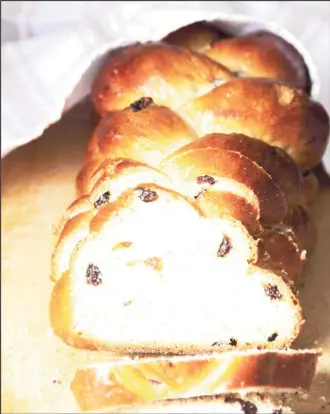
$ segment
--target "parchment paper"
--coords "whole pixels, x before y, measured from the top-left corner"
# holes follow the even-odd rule
[[[53,336],[49,327],[48,308],[52,285],[50,281],[50,259],[55,239],[52,234],[52,226],[57,224],[64,210],[75,197],[75,177],[82,165],[86,144],[96,120],[89,103],[85,103],[68,112],[60,122],[49,128],[41,138],[14,151],[3,160],[2,171],[2,329],[2,375],[1,388],[3,413],[70,413],[79,412],[69,387],[76,367],[85,361],[102,359],[103,354],[76,350],[65,345],[57,338]],[[322,193],[313,209],[319,233],[316,250],[306,269],[301,296],[302,303],[307,319],[305,330],[295,347],[324,347],[325,354],[318,367],[318,373],[309,397],[300,397],[291,403],[298,413],[330,413],[330,407],[330,213],[330,182],[322,177]]]

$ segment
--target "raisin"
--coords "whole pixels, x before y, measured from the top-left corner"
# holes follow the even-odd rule
[[[100,270],[97,266],[93,264],[89,264],[86,271],[86,275],[87,283],[92,285],[95,286],[102,284],[102,274]]]
[[[231,346],[235,346],[236,348],[237,344],[237,340],[233,338],[230,338],[229,343]]]
[[[256,405],[249,401],[244,401],[241,405],[242,409],[245,414],[255,414],[259,411],[258,410],[256,406]]]
[[[224,236],[224,237],[221,243],[217,252],[217,257],[223,257],[229,253],[232,247],[230,241],[227,236]]]
[[[212,177],[208,175],[204,175],[202,176],[198,176],[197,179],[197,184],[208,184],[212,186],[213,185],[216,183],[216,180]]]
[[[244,400],[240,398],[230,395],[229,395],[225,397],[225,402],[228,403],[239,403],[244,414],[254,414],[258,413],[258,409],[257,409],[256,405],[249,401]]]
[[[142,201],[147,203],[150,202],[157,200],[158,196],[156,192],[149,189],[140,188],[136,189],[140,192],[139,197]]]
[[[278,336],[278,335],[276,332],[274,333],[269,337],[268,338],[268,342],[272,342],[275,341]]]
[[[276,409],[271,413],[274,414],[283,414],[283,413],[282,409]]]
[[[101,195],[94,203],[94,207],[97,208],[104,204],[108,203],[110,200],[110,191],[107,191]]]
[[[148,97],[143,97],[138,100],[134,102],[130,105],[130,107],[133,112],[137,112],[142,110],[153,104],[153,102],[152,98]]]
[[[282,294],[279,291],[277,286],[275,285],[269,284],[269,285],[265,287],[265,292],[268,297],[270,297],[271,300],[275,300],[280,299],[282,298]]]

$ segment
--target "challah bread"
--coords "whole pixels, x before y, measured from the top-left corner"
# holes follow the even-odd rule
[[[258,140],[239,134],[213,134],[198,140],[196,135],[172,112],[166,108],[155,105],[150,100],[137,111],[130,107],[120,111],[111,112],[101,120],[94,133],[88,147],[87,158],[87,164],[78,178],[78,191],[80,195],[91,191],[91,187],[95,182],[91,178],[98,168],[100,163],[95,160],[123,158],[141,162],[159,169],[166,156],[177,157],[175,152],[179,151],[182,162],[171,163],[170,170],[166,172],[171,176],[179,175],[178,180],[185,174],[185,158],[189,159],[191,152],[185,156],[184,152],[193,150],[201,152],[197,156],[201,165],[193,178],[196,189],[196,194],[200,192],[200,185],[196,182],[196,178],[206,174],[211,175],[212,166],[207,163],[209,155],[206,153],[218,151],[218,158],[221,162],[213,163],[216,175],[221,176],[221,183],[212,184],[212,189],[222,186],[230,180],[230,191],[242,192],[238,187],[244,186],[244,196],[248,198],[247,191],[250,191],[250,198],[254,198],[253,204],[258,204],[258,198],[271,211],[267,214],[272,216],[270,220],[280,221],[285,218],[287,206],[297,203],[301,193],[302,177],[300,172],[294,162],[282,150],[270,146]],[[244,174],[248,169],[250,174]],[[265,196],[260,194],[267,194],[267,201]]]
[[[87,151],[87,163],[79,175],[77,182],[78,194],[85,194],[91,192],[98,181],[104,180],[107,186],[103,186],[103,192],[112,191],[111,187],[116,181],[116,174],[113,166],[116,159],[123,157],[164,169],[167,174],[176,180],[170,184],[182,193],[195,199],[202,212],[210,218],[226,215],[241,221],[250,233],[260,236],[262,229],[259,212],[271,222],[278,222],[284,219],[288,209],[302,201],[302,175],[295,163],[283,150],[241,134],[210,134],[198,140],[189,128],[169,109],[155,105],[151,100],[140,99],[140,110],[136,111],[136,103],[121,111],[109,112],[100,122],[94,132]],[[297,243],[292,243],[293,235],[287,236],[276,237],[276,243],[266,243],[274,252],[277,261],[278,252],[287,252],[281,266],[285,263],[290,267],[283,267],[280,274],[286,274],[288,279],[296,280],[301,272],[303,258],[301,249],[297,247]],[[266,258],[270,269],[279,269],[278,263],[273,263],[273,255],[270,250],[266,256],[262,250],[263,266]],[[192,150],[199,151],[194,162],[190,162],[192,155]],[[210,163],[210,157],[214,159],[215,163]],[[181,146],[177,153],[178,142]],[[203,155],[204,150],[209,154]]]
[[[241,396],[237,394],[226,394],[226,395],[214,397],[201,397],[164,401],[153,403],[149,405],[142,405],[128,406],[111,410],[109,409],[103,412],[129,413],[151,414],[155,413],[164,414],[171,413],[198,414],[212,413],[231,414],[293,414],[293,411],[288,407],[272,403],[269,398],[262,397],[255,395]]]
[[[198,198],[199,204],[208,209],[208,214],[219,214],[218,209],[232,209],[231,213],[245,224],[254,233],[260,232],[259,216],[257,195],[249,193],[255,205],[251,206],[246,202],[247,191],[243,191],[243,198],[237,194],[242,188],[242,177],[244,181],[244,190],[251,190],[250,176],[255,171],[257,178],[261,176],[261,182],[270,181],[268,175],[272,176],[274,183],[268,184],[268,188],[264,188],[258,183],[258,193],[267,193],[268,202],[265,201],[272,214],[285,214],[285,203],[289,207],[302,200],[298,198],[302,196],[301,189],[303,180],[300,172],[291,158],[278,148],[272,147],[258,140],[239,134],[212,134],[196,141],[196,135],[184,124],[180,118],[167,108],[154,105],[151,100],[142,100],[139,112],[131,107],[118,111],[110,112],[101,120],[94,133],[88,147],[86,165],[79,175],[77,183],[78,194],[84,194],[90,192],[95,184],[95,177],[100,177],[104,172],[103,166],[109,161],[102,161],[120,158],[127,158],[159,168],[164,159],[183,146],[186,150],[204,148],[221,150],[222,165],[227,154],[227,158],[238,158],[243,171],[240,176],[236,173],[230,183],[229,189],[231,198],[237,202],[224,201],[224,192],[213,194],[216,187],[219,191],[219,183],[211,188],[213,193],[203,192]],[[228,176],[226,182],[223,176],[236,166],[221,170],[221,165],[217,165],[217,173],[221,175],[221,186],[228,182]],[[196,193],[200,193],[200,186],[195,181]],[[244,174],[247,168],[251,168],[251,174]],[[271,197],[283,200],[275,200],[275,205],[271,201]],[[232,192],[236,192],[236,198],[232,197]],[[284,202],[281,192],[286,196]],[[240,177],[241,185],[237,185]],[[180,170],[180,163],[176,170]],[[271,188],[276,191],[270,192]]]
[[[321,105],[309,99],[306,93],[278,81],[264,78],[236,78],[230,70],[203,54],[163,42],[132,45],[112,52],[93,84],[92,96],[97,112],[103,117],[93,134],[87,150],[86,163],[77,180],[79,199],[70,206],[58,228],[59,238],[53,257],[53,278],[56,282],[50,306],[51,320],[55,333],[68,343],[78,347],[136,352],[161,352],[194,353],[247,347],[278,348],[290,346],[304,323],[300,306],[291,286],[299,277],[305,257],[303,229],[307,228],[308,214],[302,205],[308,202],[301,170],[310,169],[320,161],[326,146],[330,119]],[[231,306],[236,312],[228,312]]]
[[[167,35],[162,41],[170,44],[182,46],[191,50],[201,52],[205,54],[217,62],[223,65],[239,76],[262,77],[276,79],[308,92],[310,91],[310,80],[309,73],[303,58],[300,54],[291,44],[281,37],[273,33],[263,30],[254,31],[243,35],[235,36],[226,35],[223,30],[208,22],[199,22],[181,28]]]
[[[177,151],[180,153],[192,150],[202,149],[223,150],[239,153],[243,156],[248,158],[262,168],[270,175],[275,184],[277,184],[286,197],[286,202],[288,206],[295,205],[300,202],[301,192],[301,187],[303,183],[303,177],[296,164],[285,152],[279,148],[267,144],[260,140],[241,134],[209,134],[182,147]]]
[[[192,127],[199,137],[212,133],[241,133],[265,141],[286,151],[297,163],[304,170],[312,168],[320,162],[327,144],[329,132],[329,117],[322,106],[309,98],[307,94],[302,91],[275,80],[263,78],[236,78],[224,67],[202,54],[164,43],[149,43],[134,45],[111,53],[95,81],[92,91],[93,102],[98,113],[103,116],[106,112],[123,109],[143,97],[151,97],[156,104],[166,106],[177,112]]]
[[[100,209],[103,205],[116,206],[129,209],[125,204],[120,204],[122,200],[127,200],[125,193],[130,189],[136,189],[144,183],[148,183],[148,191],[151,192],[154,184],[157,183],[158,187],[155,191],[157,196],[152,205],[146,201],[142,208],[157,207],[160,221],[162,217],[169,220],[172,218],[166,216],[166,209],[157,202],[161,191],[165,197],[172,197],[173,202],[180,200],[183,205],[194,211],[196,223],[202,213],[193,199],[189,200],[172,191],[166,191],[161,186],[171,189],[171,183],[168,177],[160,172],[146,165],[136,162],[116,159],[116,161],[102,164],[101,172],[104,174],[99,177],[96,173],[97,180],[90,194],[82,196],[69,207],[58,229],[60,235],[53,258],[53,278],[56,280],[60,278],[62,273],[69,270],[69,263],[72,252],[79,241],[86,237],[92,229],[88,227],[97,221],[92,222],[92,218],[100,215]],[[244,226],[237,220],[224,217],[213,222],[218,222],[223,234],[226,234],[231,244],[240,246],[228,256],[233,262],[255,262],[257,258],[257,241],[251,237]],[[186,225],[191,227],[194,223],[189,221]],[[203,222],[212,223],[204,218]],[[175,227],[170,230],[175,234]],[[108,204],[112,202],[118,204]],[[179,221],[183,219],[178,217]]]
[[[129,405],[138,405],[142,407],[156,401],[206,396],[212,396],[235,392],[240,393],[241,397],[249,393],[266,392],[294,392],[298,390],[308,390],[312,383],[319,355],[318,351],[259,351],[252,350],[241,352],[235,351],[192,356],[171,356],[136,359],[118,358],[79,368],[76,372],[71,388],[80,407],[83,411],[110,409],[114,407],[118,410],[122,406],[129,410]]]

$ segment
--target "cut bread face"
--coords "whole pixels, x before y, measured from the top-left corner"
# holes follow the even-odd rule
[[[69,270],[69,258],[77,243],[88,235],[89,224],[94,216],[98,214],[100,207],[115,201],[128,189],[136,188],[146,182],[152,185],[156,184],[162,188],[170,189],[176,187],[168,175],[145,164],[124,159],[106,160],[89,176],[89,185],[90,193],[81,197],[70,206],[59,227],[60,236],[53,257],[53,279],[58,280],[62,273]],[[257,233],[261,231],[261,226],[254,209],[246,202],[231,194],[219,193],[217,197],[217,203],[209,203],[204,193],[197,201],[191,196],[190,202],[181,196],[181,202],[187,201],[187,206],[194,205],[194,214],[219,219],[223,226],[228,227],[228,237],[233,231],[240,239],[238,245],[243,249],[239,254],[237,249],[237,255],[247,256],[245,237],[252,250],[247,259],[256,261],[256,254],[252,244],[256,243],[249,234],[250,228]],[[176,199],[180,198],[179,193],[169,192]],[[233,201],[232,208],[228,204],[228,199]],[[188,232],[195,231],[193,227],[189,227]],[[216,210],[212,212],[212,206],[217,206]],[[178,216],[179,222],[184,214]],[[159,202],[151,206],[159,206]],[[203,185],[198,185],[199,191]],[[191,222],[189,226],[194,226]],[[242,219],[243,225],[239,220]]]
[[[308,391],[312,383],[320,353],[316,351],[260,351],[251,350],[247,351],[232,351],[205,355],[201,354],[193,356],[162,356],[137,359],[119,358],[82,367],[77,370],[71,386],[73,392],[78,403],[82,410],[101,410],[105,408],[110,409],[131,406],[140,407],[157,402],[157,404],[170,404],[170,400],[221,395],[225,393],[238,393],[245,395],[252,393],[266,393],[294,392],[298,389]]]
[[[180,194],[153,184],[144,184],[125,192],[113,202],[100,207],[89,225],[90,235],[79,242],[71,257],[69,276],[64,275],[55,288],[51,305],[51,315],[54,331],[67,342],[88,347],[149,352],[195,352],[202,350],[224,349],[237,346],[241,348],[256,346],[268,348],[290,345],[297,335],[303,323],[300,307],[290,288],[275,274],[250,265],[257,255],[255,240],[247,232],[242,224],[232,219],[211,219],[201,216],[196,206]]]
[[[69,263],[72,252],[75,248],[77,243],[89,234],[89,226],[92,219],[97,213],[99,208],[107,203],[115,201],[125,190],[136,187],[139,183],[144,182],[156,183],[171,188],[171,180],[163,173],[147,165],[125,159],[116,159],[114,160],[105,160],[96,168],[90,169],[86,169],[85,172],[88,176],[88,181],[80,175],[80,179],[84,181],[84,192],[89,191],[89,193],[79,197],[67,210],[58,228],[59,238],[52,259],[52,280],[58,280],[64,272],[68,271],[69,267]]]

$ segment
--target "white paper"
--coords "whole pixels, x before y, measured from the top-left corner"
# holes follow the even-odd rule
[[[286,28],[302,42],[316,66],[322,82],[318,98],[330,112],[330,78],[328,74],[330,70],[330,2],[246,2],[242,1],[230,2],[221,1],[209,2],[155,2],[47,1],[1,1],[2,82],[2,120],[1,124],[2,156],[18,146],[22,145],[40,136],[46,127],[60,119],[63,112],[86,96],[89,92],[92,81],[102,61],[102,57],[108,49],[138,41],[158,40],[171,31],[198,20],[212,20],[226,17],[240,20],[246,18]],[[325,163],[330,173],[330,147],[325,157]],[[245,16],[232,17],[238,13]]]

